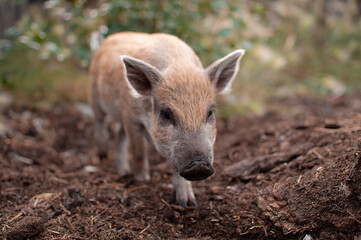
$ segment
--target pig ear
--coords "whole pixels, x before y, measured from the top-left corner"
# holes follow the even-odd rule
[[[153,88],[160,82],[162,78],[161,73],[157,69],[145,62],[128,56],[122,55],[120,58],[124,65],[124,71],[127,83],[130,88],[132,96],[138,98],[142,96],[150,96]]]
[[[211,81],[214,85],[217,93],[226,93],[230,92],[232,82],[236,76],[237,72],[238,72],[240,60],[246,51],[242,49],[239,49],[220,59],[216,61],[207,68],[206,71]]]

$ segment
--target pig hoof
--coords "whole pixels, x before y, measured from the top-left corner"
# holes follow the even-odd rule
[[[118,175],[121,177],[123,177],[131,175],[131,171],[129,166],[127,166],[119,167],[118,165],[117,169]]]
[[[122,177],[128,176],[131,175],[132,172],[129,164],[127,161],[123,161],[117,160],[116,163],[116,168],[119,176]]]
[[[174,194],[175,200],[180,206],[185,207],[193,206],[197,206],[197,203],[195,198],[194,195],[193,191],[191,192],[185,192],[175,191]]]
[[[195,199],[192,200],[191,198],[188,202],[188,206],[197,206],[197,203]]]
[[[139,174],[135,174],[134,178],[136,179],[134,180],[141,182],[145,182],[150,181],[150,174],[148,173],[143,173]]]
[[[188,207],[193,206],[197,206],[197,203],[195,199],[180,199],[182,200],[177,200],[177,203],[181,206],[185,208]]]
[[[101,161],[107,159],[107,153],[105,152],[100,152],[102,153],[98,153],[98,156]]]
[[[119,176],[122,177],[130,176],[131,174],[130,170],[120,169],[122,170],[119,170],[117,171]]]

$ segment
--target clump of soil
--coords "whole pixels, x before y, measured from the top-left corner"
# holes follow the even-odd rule
[[[263,116],[245,116],[227,120],[218,119],[218,134],[215,149],[215,162],[216,174],[208,179],[193,184],[198,203],[196,207],[182,208],[174,203],[171,182],[171,167],[152,149],[150,154],[152,179],[148,183],[134,184],[131,178],[121,178],[115,173],[111,150],[109,159],[99,160],[93,140],[91,120],[74,106],[62,105],[46,110],[35,110],[28,107],[7,108],[0,119],[8,130],[0,135],[0,180],[1,184],[0,207],[0,238],[17,239],[29,238],[48,239],[56,238],[103,239],[172,239],[176,238],[213,239],[302,239],[306,236],[315,239],[356,239],[361,237],[361,159],[361,93],[350,96],[331,99],[293,98],[273,100],[275,104],[291,111],[280,113],[269,112]]]
[[[42,218],[36,217],[26,216],[18,222],[10,229],[5,233],[5,239],[19,239],[19,240],[23,239],[27,239],[38,235],[43,231],[44,227],[44,221]]]

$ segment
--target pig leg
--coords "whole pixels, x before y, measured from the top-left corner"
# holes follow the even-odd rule
[[[93,98],[91,102],[92,110],[93,108],[94,118],[94,130],[95,128],[94,135],[95,140],[98,150],[98,156],[102,159],[107,157],[109,134],[107,127],[106,120],[105,122],[106,117],[105,113],[104,113],[96,100],[97,95],[93,94]]]
[[[95,119],[95,139],[98,149],[98,154],[101,159],[105,158],[107,157],[108,145],[109,135],[107,127],[105,123],[104,119]]]
[[[132,129],[128,133],[129,140],[130,144],[130,151],[132,159],[132,171],[136,180],[139,181],[149,181],[150,179],[149,169],[148,152],[148,143],[145,134],[144,129],[141,129],[141,127],[137,126],[136,129]]]
[[[173,186],[177,203],[184,207],[189,206],[195,206],[197,205],[194,193],[192,187],[191,182],[185,179],[179,175],[176,171],[173,175]]]
[[[129,153],[128,155],[129,147],[129,142],[125,133],[123,125],[119,131],[117,139],[117,149],[115,163],[118,174],[122,177],[131,173],[131,170],[129,162]]]
[[[94,77],[91,79],[92,83],[90,90],[90,105],[93,111],[94,117],[94,136],[95,140],[98,150],[98,155],[101,159],[107,157],[108,145],[109,135],[106,122],[105,119],[106,119],[106,115],[102,108],[101,109],[99,95],[96,86],[96,78]]]

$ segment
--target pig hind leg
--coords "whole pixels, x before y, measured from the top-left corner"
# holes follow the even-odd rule
[[[105,122],[96,120],[95,125],[95,138],[98,149],[98,156],[102,159],[107,158],[108,144],[109,139],[109,135],[107,127],[105,123]]]
[[[117,171],[120,176],[122,177],[131,173],[131,170],[129,162],[129,153],[128,155],[129,147],[129,141],[126,134],[123,125],[119,131],[119,133],[117,139],[117,149],[115,162]]]
[[[143,128],[139,126],[133,126],[128,128],[129,148],[132,159],[132,171],[134,175],[135,180],[140,181],[149,181],[150,179],[149,169],[148,152],[148,142],[146,138],[145,133]]]
[[[98,148],[98,154],[101,159],[107,157],[108,146],[109,138],[109,133],[107,127],[106,120],[106,116],[99,103],[98,95],[94,88],[93,86],[90,103],[92,107],[94,115],[94,135],[96,144]]]
[[[192,186],[190,181],[188,181],[179,175],[176,171],[173,175],[173,186],[175,197],[176,202],[182,206],[184,207],[189,206],[195,206],[197,205],[195,197]]]

